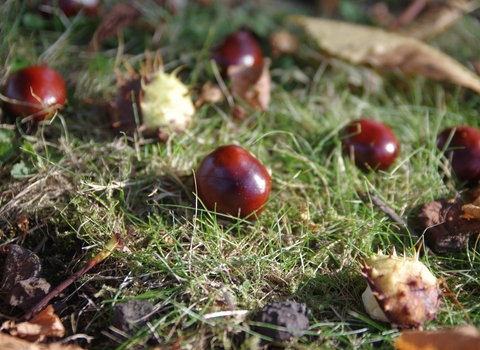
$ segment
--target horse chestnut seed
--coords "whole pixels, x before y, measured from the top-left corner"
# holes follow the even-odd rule
[[[227,36],[222,43],[213,50],[212,57],[223,70],[225,70],[230,66],[259,67],[259,68],[263,67],[263,53],[255,37],[249,32],[244,30],[240,30]]]
[[[97,16],[99,11],[100,5],[100,0],[44,0],[43,2],[45,6],[53,7],[51,6],[58,7],[68,17],[76,16],[79,12],[83,10],[86,16],[91,17]]]
[[[257,217],[264,208],[271,190],[271,177],[263,164],[242,147],[234,145],[226,145],[219,147],[202,160],[195,174],[198,197],[208,210],[243,218],[247,217],[251,219]]]
[[[379,170],[386,170],[394,161],[399,151],[399,144],[394,134],[390,128],[381,123],[371,119],[361,119],[352,122],[344,128],[341,134],[343,138],[342,142],[344,151],[349,155],[353,155],[356,165],[366,170],[370,169]]]
[[[477,184],[480,180],[480,130],[469,126],[458,126],[445,129],[439,134],[437,146],[441,150],[446,150],[446,157],[451,160],[451,166],[456,176],[460,181],[465,182],[471,185]]]
[[[34,116],[34,121],[40,121],[52,116],[60,109],[63,108],[67,95],[65,83],[59,73],[53,69],[46,66],[31,66],[13,73],[7,80],[4,90],[4,96],[11,100],[5,102],[5,107],[9,112],[15,116]]]

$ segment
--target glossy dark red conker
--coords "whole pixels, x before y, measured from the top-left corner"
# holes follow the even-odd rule
[[[195,174],[198,198],[202,201],[207,209],[219,213],[231,215],[236,217],[253,219],[263,211],[271,190],[271,177],[263,164],[249,152],[240,146],[232,145],[225,145],[217,148],[202,160]]]
[[[343,129],[341,133],[344,152],[349,155],[353,155],[356,165],[363,169],[386,170],[394,161],[399,151],[399,143],[393,131],[387,126],[381,123],[371,119],[360,119],[352,122]]]
[[[460,181],[469,183],[470,184],[477,184],[480,180],[480,130],[469,126],[458,126],[445,129],[439,134],[437,142],[438,147],[441,151],[446,149],[446,157],[451,160],[451,166],[456,176]]]
[[[255,37],[249,32],[244,30],[240,30],[227,36],[222,43],[213,49],[212,57],[223,70],[225,70],[230,66],[234,66],[241,65],[247,67],[263,67],[263,54],[260,46]]]
[[[9,112],[15,116],[24,116],[35,115],[34,120],[39,121],[44,120],[45,118],[53,116],[57,110],[62,108],[66,100],[67,93],[65,84],[59,73],[53,69],[46,66],[31,66],[13,73],[7,80],[4,90],[4,96],[13,101],[4,102],[5,107]]]
[[[64,12],[67,17],[72,17],[78,14],[82,10],[84,11],[85,15],[89,17],[93,17],[97,15],[99,11],[100,5],[100,0],[44,0],[44,3],[49,6],[57,7]]]

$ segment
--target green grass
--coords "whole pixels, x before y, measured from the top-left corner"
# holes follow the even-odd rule
[[[356,191],[372,191],[403,218],[413,218],[422,203],[440,197],[454,197],[461,192],[452,179],[445,181],[437,169],[446,162],[436,147],[436,137],[443,128],[460,124],[479,126],[480,97],[472,92],[453,86],[395,74],[382,74],[334,60],[320,61],[313,53],[316,49],[306,37],[297,56],[274,59],[272,100],[269,112],[253,112],[246,121],[232,121],[227,104],[205,105],[197,111],[193,129],[164,143],[135,141],[125,136],[112,136],[103,103],[114,98],[117,89],[115,69],[124,70],[123,59],[138,68],[146,50],[160,49],[168,71],[184,64],[181,76],[197,92],[205,81],[214,79],[209,61],[209,48],[225,34],[248,22],[264,40],[266,50],[268,34],[285,26],[284,16],[246,0],[229,9],[219,1],[209,8],[193,3],[175,17],[144,0],[143,25],[125,30],[123,53],[116,38],[110,39],[97,54],[86,53],[86,44],[98,21],[78,18],[66,26],[53,18],[34,30],[18,18],[34,11],[12,0],[1,6],[7,15],[0,31],[6,38],[0,49],[1,76],[14,68],[48,57],[48,63],[64,76],[69,88],[69,104],[50,125],[26,132],[4,116],[1,127],[17,130],[9,159],[1,160],[0,237],[2,243],[17,242],[22,235],[16,224],[17,214],[27,213],[31,224],[24,245],[32,250],[45,235],[50,238],[39,254],[47,278],[54,286],[64,280],[104,246],[113,232],[122,233],[129,251],[116,252],[69,290],[65,309],[59,312],[69,334],[84,333],[94,337],[90,344],[80,339],[81,346],[98,349],[159,346],[163,349],[194,348],[256,349],[259,338],[249,330],[249,319],[202,317],[228,308],[222,305],[224,288],[239,310],[254,310],[273,300],[291,298],[306,303],[312,313],[309,333],[288,346],[295,349],[330,348],[392,348],[399,331],[366,315],[360,297],[367,283],[359,273],[358,261],[379,249],[413,253],[413,248],[404,245],[403,229],[373,205],[362,201]],[[192,174],[202,158],[220,144],[240,144],[260,159],[272,173],[273,193],[265,211],[255,222],[227,221],[204,210],[195,198]],[[396,163],[386,172],[363,173],[342,154],[338,132],[349,120],[368,116],[390,125],[402,144]],[[466,252],[445,256],[427,255],[422,259],[437,277],[443,277],[476,326],[480,323],[479,253],[476,246],[470,246]],[[147,326],[128,339],[110,328],[113,305],[131,299],[149,299],[157,309]],[[479,26],[478,20],[467,18],[435,42],[462,62],[475,60],[479,55],[478,36],[467,34]],[[464,313],[450,298],[445,297],[437,320],[425,326],[430,329],[466,324]],[[161,19],[166,20],[160,46],[153,40],[154,29]],[[383,83],[375,93],[367,87],[367,77],[373,74]],[[244,330],[249,334],[243,346],[239,340]],[[65,265],[61,270],[54,257]],[[2,305],[3,314],[12,312]]]

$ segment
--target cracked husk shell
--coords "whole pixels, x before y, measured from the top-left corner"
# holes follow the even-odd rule
[[[421,328],[425,323],[434,319],[437,315],[440,299],[437,280],[428,269],[418,258],[400,257],[394,253],[390,255],[376,254],[365,260],[361,267],[361,272],[368,282],[367,288],[362,295],[365,308],[371,317],[382,321],[389,322],[393,325],[404,328]]]
[[[171,134],[185,131],[191,126],[195,112],[195,108],[191,99],[188,87],[178,79],[175,72],[169,74],[161,69],[145,77],[136,76],[121,86],[118,96],[109,106],[109,112],[114,130],[127,132],[140,131],[146,136],[157,136],[161,139],[166,139]]]

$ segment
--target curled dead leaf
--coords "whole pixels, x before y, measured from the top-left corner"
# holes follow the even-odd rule
[[[227,69],[227,74],[231,79],[231,83],[230,90],[232,94],[238,96],[256,110],[265,111],[268,109],[270,101],[271,85],[271,77],[269,69],[271,64],[271,59],[265,58],[260,72],[258,72],[258,67],[231,66]]]
[[[309,35],[314,38],[320,48],[331,55],[348,61],[354,64],[369,65],[388,70],[398,69],[406,74],[419,74],[436,81],[447,82],[466,87],[480,94],[480,77],[449,56],[418,40],[378,28],[339,21],[301,16],[294,16],[293,20],[304,28]]]
[[[445,0],[443,1],[429,1],[425,2],[425,8],[413,22],[406,26],[398,28],[396,32],[406,36],[414,37],[420,40],[428,40],[445,31],[462,18],[466,14],[471,12],[478,8],[480,5],[477,0]]]
[[[208,103],[216,103],[222,101],[224,98],[223,92],[219,86],[208,81],[202,86],[201,93],[201,94],[199,98],[195,103],[195,108],[200,108],[203,104]]]
[[[463,251],[466,247],[468,236],[477,235],[480,231],[480,222],[477,220],[471,220],[463,215],[462,211],[464,206],[459,199],[449,200],[442,198],[436,200],[427,202],[421,208],[417,216],[419,224],[425,231],[424,235],[427,246],[435,252],[440,254]]]
[[[73,350],[82,350],[84,349],[76,345],[71,344],[53,343],[45,344],[41,344],[31,343],[25,340],[0,332],[0,349],[19,350]]]
[[[286,55],[295,53],[298,49],[300,44],[298,39],[293,35],[285,30],[284,30],[270,34],[271,53],[273,57],[277,57],[286,54]]]
[[[401,350],[449,350],[453,349],[472,350],[480,349],[480,333],[475,327],[470,326],[434,331],[406,331],[395,341],[394,345],[396,349]]]
[[[89,45],[89,50],[92,51],[96,49],[103,41],[117,34],[118,32],[134,23],[140,15],[140,11],[132,4],[128,2],[120,2],[114,6],[111,10],[106,13],[95,32],[93,37]]]
[[[480,206],[478,206],[472,203],[473,204],[464,204],[466,205],[462,206],[462,211],[465,213],[460,217],[467,219],[480,219]]]
[[[65,334],[65,329],[59,318],[55,313],[52,305],[49,305],[43,310],[29,321],[25,322],[16,323],[13,321],[7,321],[3,323],[1,328],[9,331],[11,335],[20,337],[29,341],[41,341],[48,337],[63,337]]]

